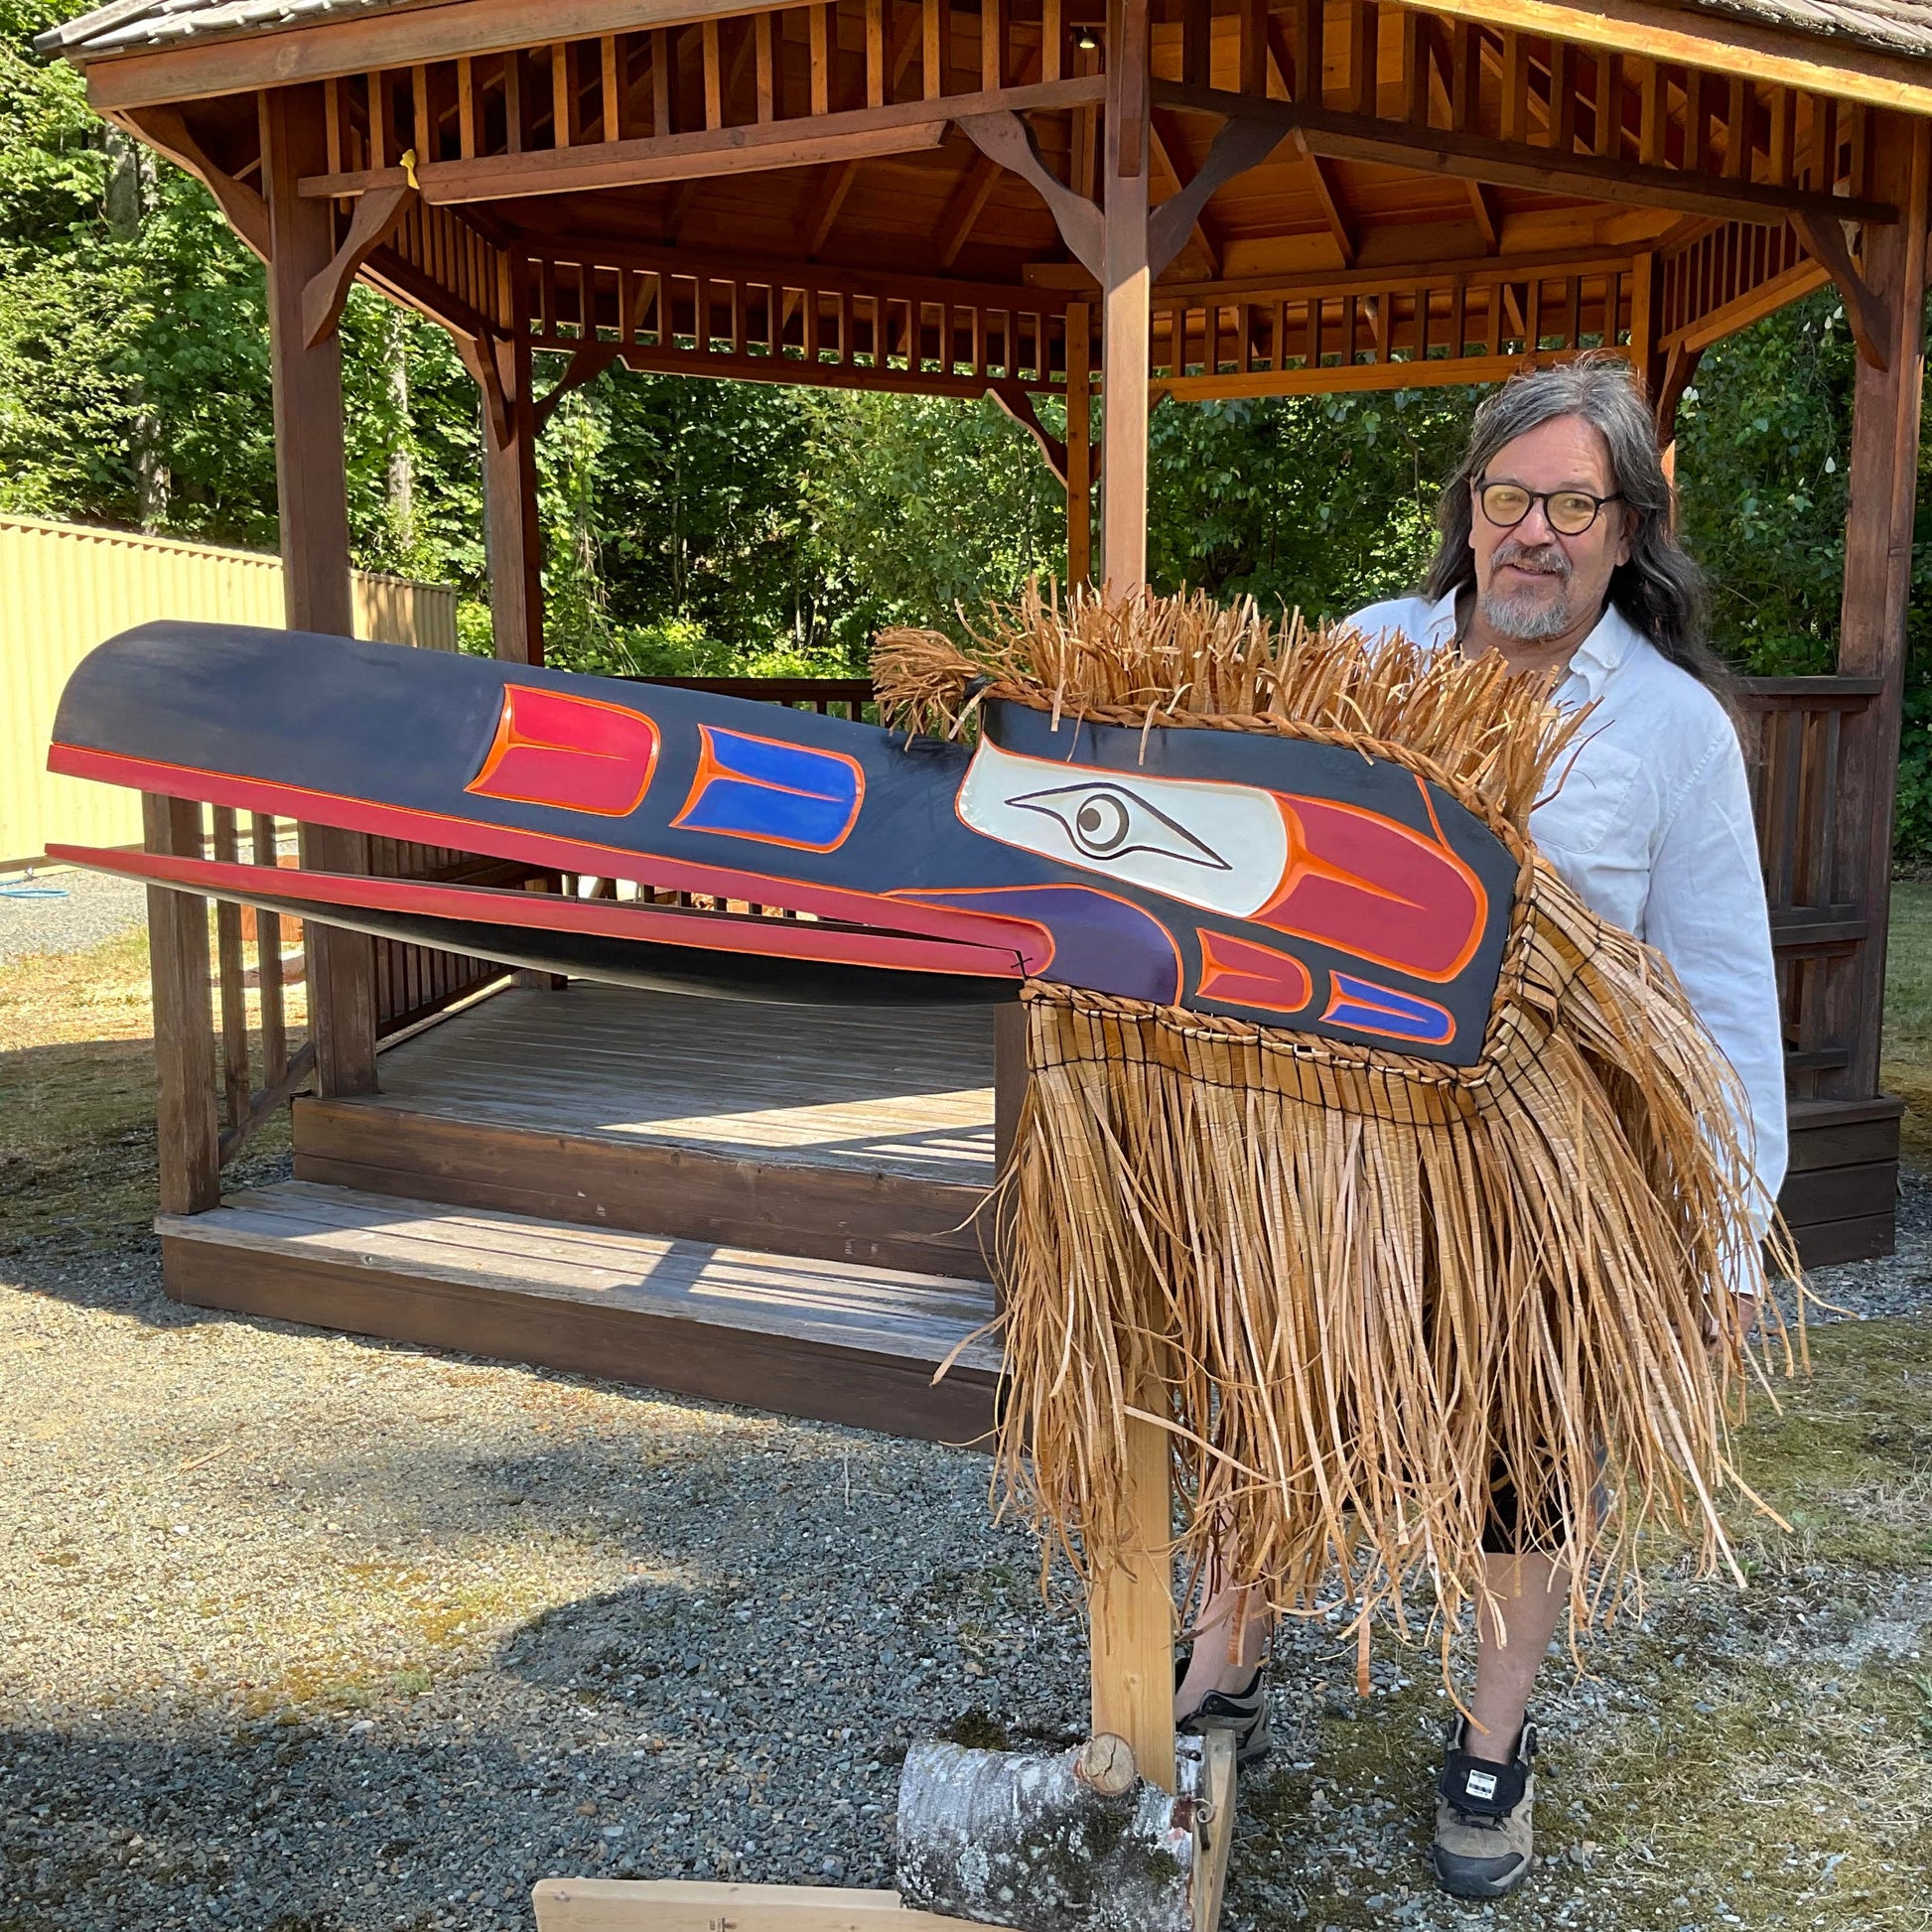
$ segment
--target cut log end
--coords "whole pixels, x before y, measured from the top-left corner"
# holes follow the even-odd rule
[[[1073,1765],[1074,1776],[1095,1792],[1105,1796],[1121,1797],[1134,1788],[1139,1775],[1133,1751],[1127,1740],[1115,1733],[1099,1732],[1080,1748]]]

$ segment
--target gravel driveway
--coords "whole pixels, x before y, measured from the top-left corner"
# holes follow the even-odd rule
[[[80,953],[146,920],[146,888],[129,880],[70,868],[42,869],[30,874],[19,872],[0,874],[0,964],[36,953]]]
[[[998,1721],[1021,1742],[1076,1735],[1085,1700],[1078,1624],[1040,1607],[1030,1540],[989,1523],[980,1456],[176,1307],[161,1298],[152,1242],[114,1254],[16,1253],[0,1293],[0,1493],[12,1610],[0,1630],[7,1741],[0,1763],[0,1927],[9,1932],[128,1932],[211,1926],[317,1932],[527,1926],[531,1880],[560,1871],[885,1884],[898,1758],[909,1735]],[[1318,1621],[1287,1636],[1276,1765],[1245,1791],[1229,1926],[1462,1925],[1467,1912],[1429,1890],[1421,1866],[1427,1781],[1446,1704],[1427,1653],[1381,1652],[1375,1704],[1354,1698],[1352,1649]],[[1612,1646],[1600,1680],[1554,1687],[1543,1711],[1553,1759],[1586,1767],[1541,1803],[1545,1866],[1500,1917],[1515,1925],[1717,1928],[1732,1910],[1721,1872],[1692,1878],[1601,1854],[1619,1828],[1589,1781],[1587,1742],[1604,1725],[1658,1723],[1647,1695],[1619,1686],[1629,1656]],[[1653,1628],[1685,1605],[1727,1598],[1667,1586]],[[1930,1245],[1919,1232],[1908,1261],[1923,1299]]]

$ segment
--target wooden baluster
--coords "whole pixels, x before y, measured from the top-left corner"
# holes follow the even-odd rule
[[[1524,143],[1528,140],[1529,70],[1528,50],[1525,37],[1513,29],[1502,33],[1502,67],[1500,116],[1500,136],[1505,142]]]
[[[228,1128],[237,1128],[247,1118],[250,1100],[248,1022],[245,991],[241,906],[227,901],[215,902],[216,951],[223,1115]],[[212,808],[211,857],[218,863],[233,865],[238,857],[234,809],[217,806]]]
[[[256,960],[261,1026],[263,1086],[272,1087],[286,1074],[288,1062],[282,957],[281,915],[272,911],[256,909]],[[253,862],[258,866],[274,868],[279,863],[275,819],[263,814],[253,814],[251,824]]]
[[[724,113],[720,24],[716,19],[707,19],[701,26],[704,113],[704,124],[707,130],[716,130],[723,125]]]
[[[427,68],[418,64],[410,69],[411,132],[410,144],[419,163],[439,160],[438,143],[430,109]]]
[[[474,59],[466,56],[459,59],[457,66],[457,88],[459,155],[462,159],[473,159],[478,151],[478,130]]]
[[[980,81],[982,90],[990,92],[1000,89],[1004,83],[1006,25],[1006,0],[982,0],[980,16],[981,72]]]
[[[345,171],[343,132],[343,93],[341,79],[331,76],[324,83],[326,138],[326,170],[333,175]]]
[[[1660,166],[1664,163],[1668,129],[1667,78],[1663,63],[1653,60],[1648,63],[1641,81],[1639,144],[1639,161],[1646,166]]]
[[[946,24],[941,7],[941,0],[921,0],[922,45],[921,50],[922,79],[922,97],[929,100],[940,98],[944,91],[944,31]]]
[[[1623,79],[1621,54],[1599,50],[1595,57],[1595,104],[1593,132],[1593,150],[1600,159],[1616,159],[1620,153],[1623,100]]]
[[[607,143],[624,139],[622,107],[623,90],[621,83],[620,65],[620,45],[617,35],[606,35],[600,39],[601,96],[601,139]]]
[[[1380,12],[1374,0],[1349,0],[1350,27],[1348,99],[1350,110],[1358,115],[1373,117],[1379,112],[1379,46]]]
[[[761,13],[755,17],[754,28],[756,77],[756,114],[759,122],[767,123],[775,119],[776,73],[773,35],[773,16],[768,13]]]
[[[1198,87],[1211,86],[1211,0],[1183,0],[1181,15],[1181,84]]]
[[[886,104],[889,80],[886,65],[885,0],[865,0],[865,25],[866,33],[865,58],[868,106],[877,107]]]
[[[674,131],[669,30],[658,28],[650,32],[650,48],[652,98],[652,122],[650,131],[652,138],[662,138]]]
[[[218,1206],[220,1194],[212,1005],[210,995],[207,900],[191,895],[153,886],[147,892],[155,1042],[160,1202],[163,1213],[194,1214]],[[143,794],[146,850],[200,859],[203,855],[202,808],[198,803]]]
[[[832,8],[827,5],[816,5],[809,8],[808,27],[809,40],[810,113],[816,117],[830,112],[832,61]]]
[[[390,108],[387,75],[379,70],[365,75],[368,106],[369,167],[371,171],[380,171],[389,167],[399,150],[393,143],[389,122]]]
[[[512,155],[524,152],[525,138],[522,92],[522,54],[513,51],[503,56],[503,75],[506,133],[506,151]]]
[[[1577,87],[1576,49],[1568,42],[1552,42],[1549,68],[1550,81],[1549,115],[1546,124],[1546,143],[1553,151],[1566,156],[1574,151],[1576,140],[1576,105]]]
[[[1294,97],[1297,102],[1320,106],[1324,96],[1324,48],[1325,0],[1300,0],[1296,16]]]
[[[1398,16],[1403,109],[1404,117],[1413,127],[1428,128],[1431,117],[1431,73],[1429,20],[1421,13],[1405,10]]]
[[[1042,0],[1041,78],[1044,82],[1063,78],[1065,41],[1061,0]]]

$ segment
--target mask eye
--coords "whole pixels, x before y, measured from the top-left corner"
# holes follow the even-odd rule
[[[1230,863],[1166,814],[1119,785],[1089,781],[1011,798],[1009,805],[1049,816],[1063,827],[1076,850],[1087,859],[1107,861],[1140,851],[1226,872]]]

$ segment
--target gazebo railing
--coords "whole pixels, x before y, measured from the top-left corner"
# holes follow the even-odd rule
[[[1856,845],[1839,819],[1850,722],[1866,711],[1883,687],[1874,677],[1820,676],[1744,680],[1738,695],[1756,742],[1750,749],[1754,814],[1767,891],[1786,1045],[1787,1088],[1794,1101],[1823,1097],[1853,1058],[1846,993],[1859,954],[1871,937],[1867,917],[1870,882],[1854,874]]]

